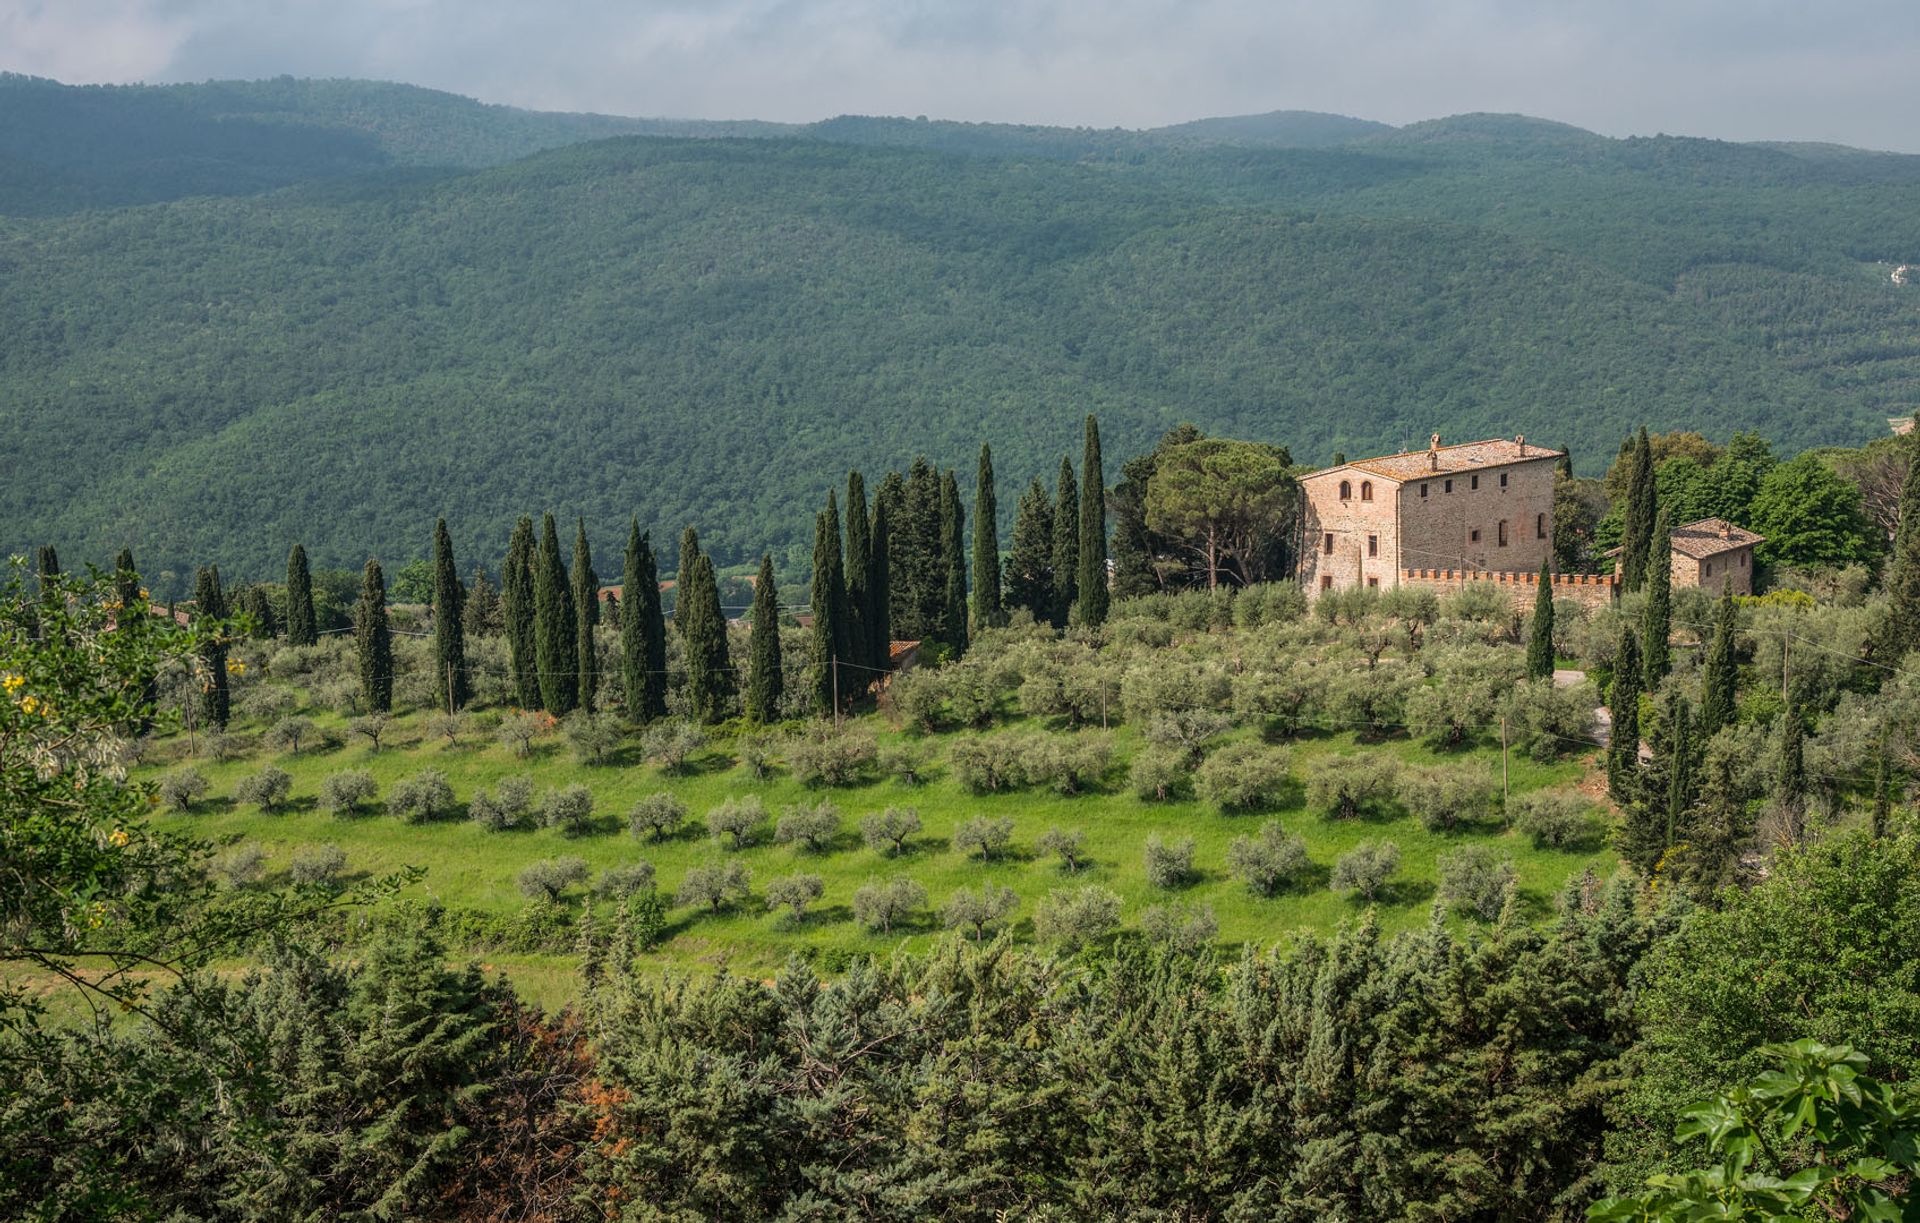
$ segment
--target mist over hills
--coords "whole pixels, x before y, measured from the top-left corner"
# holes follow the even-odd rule
[[[1819,146],[1609,138],[1524,116],[1463,116],[1400,127],[1300,112],[1206,120],[1143,132],[845,117],[808,125],[647,120],[520,111],[411,87],[343,81],[81,88],[6,76],[0,86],[0,428],[0,517],[9,550],[52,541],[77,564],[128,543],[155,574],[214,559],[240,577],[271,576],[296,537],[325,565],[424,554],[434,515],[446,513],[464,558],[493,561],[520,511],[584,513],[608,569],[630,513],[670,544],[690,521],[725,562],[772,550],[792,571],[803,567],[813,508],[850,465],[874,473],[920,454],[967,470],[981,440],[994,444],[1002,502],[1076,443],[1081,415],[1099,412],[1115,464],[1176,422],[1288,444],[1304,462],[1449,436],[1524,434],[1571,447],[1582,468],[1597,471],[1632,425],[1764,431],[1786,449],[1866,440],[1920,399],[1920,286],[1893,284],[1887,265],[1920,260],[1920,159]]]

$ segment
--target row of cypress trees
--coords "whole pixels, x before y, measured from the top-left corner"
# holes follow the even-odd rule
[[[1062,458],[1053,496],[1037,477],[1023,494],[1017,506],[1010,552],[1006,562],[1004,606],[1029,611],[1037,621],[1063,627],[1071,622],[1097,626],[1105,621],[1110,598],[1107,569],[1106,492],[1097,421],[1091,414],[1085,420],[1082,466],[1078,480],[1070,459]]]

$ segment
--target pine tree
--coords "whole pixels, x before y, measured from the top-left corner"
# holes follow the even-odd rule
[[[1650,538],[1643,586],[1646,594],[1641,633],[1646,688],[1651,691],[1658,687],[1670,669],[1671,602],[1671,534],[1667,512],[1663,506],[1657,512]]]
[[[289,646],[310,646],[317,643],[317,627],[308,561],[303,546],[296,543],[290,550],[287,565],[286,590],[286,635]]]
[[[847,612],[844,627],[848,660],[871,667],[874,649],[870,630],[875,621],[871,589],[872,563],[872,521],[861,472],[853,471],[848,478],[843,566],[847,593],[846,600]]]
[[[976,504],[974,520],[972,590],[972,617],[974,632],[1005,625],[1006,617],[1002,602],[1000,561],[997,531],[997,505],[990,445],[982,444],[976,481]]]
[[[577,707],[590,713],[595,710],[598,682],[598,660],[594,630],[599,622],[599,578],[593,567],[583,519],[578,518],[572,573],[572,598],[575,615]]]
[[[945,574],[941,637],[951,648],[955,657],[962,655],[969,645],[968,622],[967,562],[964,514],[954,473],[950,469],[942,477],[941,523]]]
[[[1655,479],[1650,444],[1646,429],[1641,426],[1630,454],[1622,537],[1621,569],[1622,589],[1629,594],[1638,590],[1644,581],[1654,525],[1656,502]]]
[[[1555,668],[1555,653],[1553,637],[1555,618],[1551,568],[1548,560],[1544,558],[1540,566],[1527,655],[1527,675],[1534,679],[1551,679]]]
[[[541,538],[535,561],[533,591],[535,659],[543,708],[559,718],[576,708],[580,688],[574,673],[578,664],[577,620],[567,572],[560,553],[554,516],[549,512],[544,515]]]
[[[636,517],[631,522],[623,569],[623,590],[627,599],[621,626],[624,688],[629,719],[644,724],[665,714],[667,685],[665,627],[662,615],[657,566],[650,544],[650,534],[641,534]]]
[[[1027,609],[1038,623],[1051,622],[1054,602],[1053,553],[1053,507],[1044,485],[1037,477],[1022,496],[1018,504],[1006,575],[1006,600],[1009,607]]]
[[[1085,420],[1084,433],[1083,467],[1080,485],[1077,592],[1080,605],[1080,624],[1097,627],[1106,620],[1109,601],[1107,558],[1106,490],[1099,432],[1095,416],[1089,412]]]
[[[539,679],[534,573],[537,565],[537,550],[532,520],[523,514],[512,532],[502,574],[502,622],[509,649],[509,666],[515,695],[521,708],[531,710],[544,708]]]
[[[1715,630],[1708,649],[1704,666],[1698,734],[1703,742],[1710,739],[1722,728],[1733,722],[1736,708],[1737,667],[1735,656],[1736,609],[1729,582],[1724,584],[1717,611]]]
[[[383,573],[378,561],[370,558],[364,568],[362,592],[354,610],[354,631],[362,698],[368,712],[387,712],[391,711],[394,681],[392,646]]]
[[[499,592],[488,579],[483,566],[477,566],[468,586],[463,604],[463,633],[465,638],[476,639],[499,633],[502,627],[500,599]]]
[[[817,515],[810,595],[812,622],[810,633],[809,672],[813,708],[820,716],[831,716],[835,711],[836,684],[845,678],[837,672],[845,637],[839,625],[845,604],[837,515],[830,496],[828,508]]]
[[[1636,782],[1639,765],[1639,702],[1643,672],[1638,646],[1632,628],[1622,623],[1609,695],[1611,731],[1608,759],[1609,791],[1615,802],[1623,806],[1638,799]]]
[[[682,614],[682,635],[690,706],[698,718],[711,724],[725,718],[736,687],[727,640],[725,617],[720,607],[715,570],[710,557],[697,553],[690,568],[685,589],[681,590],[678,614]]]
[[[434,537],[435,574],[433,611],[435,643],[435,687],[439,706],[451,710],[463,708],[469,698],[469,682],[464,646],[464,592],[457,575],[451,541],[445,519],[437,520]]]
[[[750,639],[750,666],[748,687],[744,704],[746,717],[757,723],[767,724],[778,720],[783,686],[778,597],[770,554],[763,554],[755,584]]]
[[[1060,467],[1053,521],[1054,535],[1052,566],[1054,586],[1050,621],[1057,627],[1065,627],[1078,594],[1080,501],[1076,478],[1070,460],[1063,458]]]
[[[228,724],[230,715],[229,681],[227,669],[228,647],[224,634],[209,634],[199,653],[207,672],[202,678],[200,705],[203,722],[209,726],[223,731]],[[225,619],[229,613],[217,566],[200,567],[196,573],[195,596],[195,616],[215,620]]]
[[[1896,663],[1909,652],[1920,648],[1920,439],[1907,444],[1909,464],[1899,503],[1899,517],[1892,544],[1892,555],[1886,578],[1888,606],[1883,648],[1887,663]]]
[[[888,671],[892,663],[891,646],[893,631],[891,612],[891,530],[890,513],[884,500],[876,496],[872,518],[870,536],[871,556],[868,573],[868,606],[872,615],[864,628],[870,653],[867,664],[876,674]]]

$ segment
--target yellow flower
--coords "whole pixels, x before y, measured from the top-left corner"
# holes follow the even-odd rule
[[[0,680],[0,686],[4,687],[5,691],[10,694],[20,688],[26,682],[24,677],[19,675],[7,675],[4,680]]]
[[[37,697],[30,694],[20,699],[19,706],[24,713],[31,715],[39,709],[41,704]]]
[[[244,661],[237,659],[229,659],[226,665],[228,673],[232,675],[239,675],[244,674],[246,667]]]
[[[149,592],[147,588],[141,588],[138,593],[138,597],[144,600],[150,597]]]
[[[124,848],[130,842],[130,835],[123,829],[116,829],[108,838],[111,845],[117,848]]]

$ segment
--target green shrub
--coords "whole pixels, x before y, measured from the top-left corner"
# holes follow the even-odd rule
[[[630,809],[628,816],[629,831],[636,837],[644,835],[655,841],[663,841],[677,834],[688,814],[687,806],[671,792],[662,791],[641,799]]]
[[[1193,860],[1196,842],[1190,836],[1175,842],[1165,841],[1159,833],[1149,834],[1144,849],[1144,860],[1147,879],[1155,887],[1166,889],[1181,887],[1191,882],[1194,876]]]
[[[1386,887],[1400,866],[1400,852],[1395,844],[1389,841],[1363,841],[1339,857],[1334,866],[1330,880],[1330,889],[1344,894],[1357,895],[1371,903]]]
[[[852,907],[856,921],[867,930],[882,933],[890,932],[894,924],[904,921],[914,912],[926,904],[927,894],[923,885],[909,877],[897,877],[887,881],[874,881],[863,885],[854,893]]]
[[[1290,834],[1276,821],[1268,821],[1255,836],[1237,836],[1229,845],[1226,857],[1229,872],[1244,883],[1256,895],[1269,896],[1297,882],[1310,865],[1304,840],[1297,835]]]
[[[446,776],[442,771],[429,769],[416,773],[395,784],[387,796],[387,810],[411,823],[427,823],[442,817],[454,808],[454,794]]]
[[[1227,812],[1259,811],[1278,805],[1290,781],[1288,756],[1285,751],[1252,742],[1240,741],[1223,746],[1202,762],[1195,775],[1195,789],[1202,798]]]
[[[564,856],[532,862],[516,876],[516,885],[523,894],[531,898],[551,902],[555,901],[571,886],[585,882],[589,875],[588,863],[576,856]]]
[[[285,771],[273,766],[268,766],[242,779],[236,784],[234,796],[237,801],[255,805],[266,811],[274,810],[286,802],[291,793],[292,779]]]
[[[364,770],[345,770],[331,774],[323,780],[319,797],[319,807],[337,817],[347,817],[356,813],[361,806],[374,800],[378,792],[378,786],[371,774]]]
[[[157,792],[162,802],[171,809],[183,813],[190,811],[194,803],[211,791],[210,783],[197,769],[189,767],[169,774],[161,778],[157,784]]]
[[[1076,950],[1109,935],[1119,924],[1122,902],[1115,893],[1097,884],[1068,889],[1057,889],[1049,893],[1036,908],[1033,920],[1036,938],[1068,950]]]

